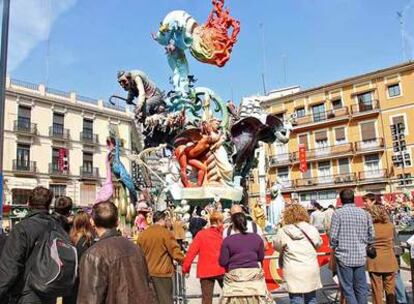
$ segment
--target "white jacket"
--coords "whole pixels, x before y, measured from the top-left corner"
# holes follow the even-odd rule
[[[281,252],[283,247],[285,247],[283,262],[283,275],[286,282],[288,293],[306,293],[317,290],[322,287],[320,275],[320,271],[316,251],[312,245],[302,232],[302,231],[293,225],[287,225],[278,230],[274,244],[277,251]],[[309,237],[317,248],[321,247],[322,240],[317,229],[313,226],[305,222],[301,222],[297,224]]]

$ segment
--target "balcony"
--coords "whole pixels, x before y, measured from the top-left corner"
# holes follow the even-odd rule
[[[58,165],[54,163],[49,163],[49,171],[48,171],[51,178],[60,178],[64,179],[69,178],[70,172],[66,170],[59,170]]]
[[[348,174],[330,175],[299,179],[298,178],[295,182],[296,187],[299,191],[302,188],[307,188],[303,190],[315,189],[340,187],[346,185],[352,184],[356,184],[357,179],[355,173],[350,173]]]
[[[34,124],[29,122],[16,120],[17,121],[14,121],[13,129],[15,133],[22,135],[31,137],[37,135],[37,124]]]
[[[84,145],[97,146],[99,145],[99,139],[97,134],[93,134],[89,132],[80,132],[80,139],[81,141]]]
[[[332,146],[322,147],[314,149],[307,150],[306,152],[307,160],[311,161],[314,160],[330,159],[333,158],[331,157],[352,155],[354,152],[352,143],[343,143],[345,144],[340,144]],[[292,161],[297,162],[298,162],[299,156],[298,158],[299,152],[294,152],[292,157]]]
[[[330,124],[336,122],[345,121],[349,119],[350,115],[348,107],[342,107],[342,108],[331,110],[325,112],[315,113],[296,118],[294,130],[301,130],[305,128],[314,127],[320,127],[325,124]]]
[[[95,180],[99,180],[100,178],[99,173],[99,169],[95,167],[93,168],[92,168],[81,166],[80,169],[80,175],[81,179]]]
[[[285,154],[280,154],[272,156],[269,159],[269,166],[271,167],[275,167],[286,166],[290,164],[292,160],[291,158],[291,154],[289,153],[283,153]]]
[[[376,138],[372,140],[360,141],[359,141],[355,143],[355,153],[358,154],[362,154],[376,152],[384,151],[384,147],[385,147],[383,138]]]
[[[54,140],[60,141],[64,141],[65,142],[70,140],[70,132],[68,129],[64,129],[60,127],[59,127],[54,126],[49,128],[49,137],[53,139]]]
[[[372,100],[371,104],[362,103],[351,105],[351,109],[352,117],[356,118],[359,117],[363,117],[372,115],[376,115],[380,112],[380,108],[378,100]]]
[[[388,176],[388,171],[385,169],[375,169],[377,170],[363,171],[358,173],[358,179],[360,184],[365,184],[383,182],[383,183],[387,182]]]
[[[37,163],[33,161],[25,162],[24,162],[17,160],[13,160],[12,167],[13,170],[16,175],[33,176],[35,176],[37,173]]]

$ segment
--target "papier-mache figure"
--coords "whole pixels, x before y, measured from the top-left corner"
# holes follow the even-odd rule
[[[135,225],[139,233],[145,230],[149,225],[149,224],[147,221],[147,216],[151,211],[151,210],[145,202],[140,202],[137,206],[137,210],[138,214],[135,220]]]
[[[145,117],[165,111],[165,105],[163,93],[145,73],[139,70],[133,70],[128,72],[124,71],[119,71],[117,77],[120,85],[128,94],[126,100],[127,104],[134,104],[133,100],[138,97],[138,100],[135,106],[135,115],[139,118],[140,122],[144,122]]]

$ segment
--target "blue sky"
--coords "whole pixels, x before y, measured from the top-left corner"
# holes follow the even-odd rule
[[[262,91],[261,72],[265,70],[268,89],[298,84],[306,88],[399,63],[403,60],[400,27],[396,13],[414,1],[406,0],[249,0],[227,0],[226,4],[231,8],[232,15],[241,21],[241,31],[230,62],[222,69],[190,60],[191,71],[198,79],[198,85],[210,87],[225,99],[233,97],[236,102],[243,96],[251,95]],[[67,91],[75,91],[82,95],[105,99],[114,93],[121,93],[116,82],[116,72],[120,69],[140,69],[147,72],[160,87],[167,91],[171,89],[167,79],[171,74],[162,47],[152,40],[150,33],[157,30],[159,23],[168,12],[175,9],[185,9],[201,23],[205,21],[211,8],[210,0],[45,0],[13,0],[9,55],[9,74],[15,78],[37,83],[42,82],[51,87]],[[414,7],[409,6],[405,13],[407,41],[412,43],[414,32]],[[266,64],[264,68],[261,22],[264,26]],[[413,57],[413,49],[408,49],[409,56]],[[284,71],[286,65],[286,78]]]

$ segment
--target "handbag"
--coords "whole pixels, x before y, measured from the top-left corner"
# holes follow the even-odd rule
[[[368,245],[366,249],[367,256],[372,259],[376,258],[377,254],[376,249],[374,245]]]

